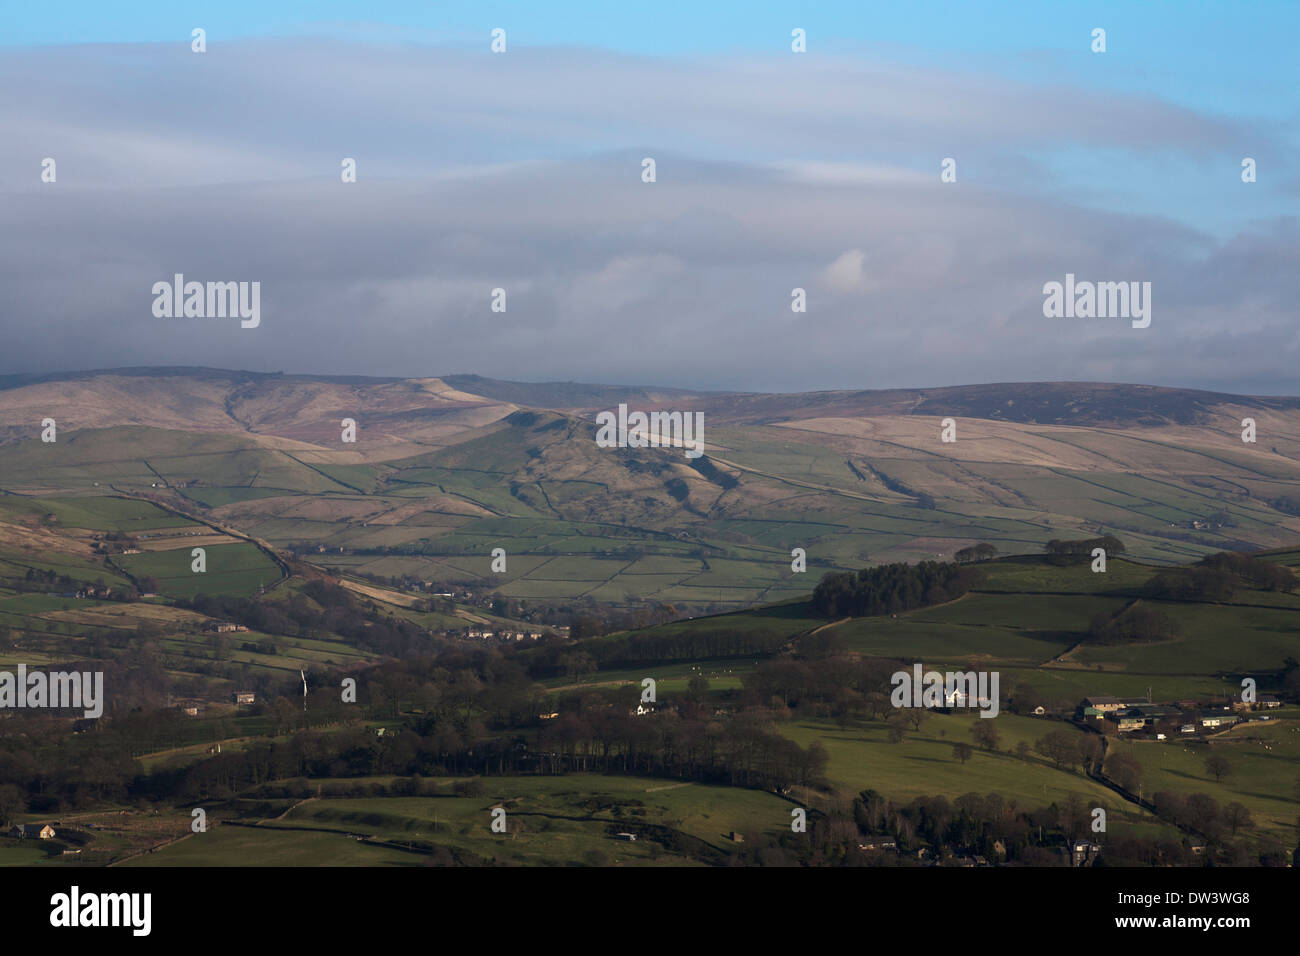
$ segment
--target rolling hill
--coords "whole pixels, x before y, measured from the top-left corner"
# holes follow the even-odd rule
[[[411,380],[344,378],[167,368],[78,373],[0,380],[0,492],[9,497],[147,495],[305,555],[328,553],[331,566],[367,574],[491,587],[508,596],[537,600],[655,601],[700,608],[741,607],[807,590],[791,568],[791,549],[805,548],[812,573],[880,561],[943,557],[975,542],[989,542],[1004,553],[1033,553],[1051,538],[1115,533],[1140,559],[1173,563],[1216,550],[1285,547],[1300,534],[1300,399],[1244,396],[1144,386],[1076,383],[999,384],[930,389],[761,394],[558,383],[514,383],[466,375]],[[672,448],[602,449],[595,444],[595,413],[620,403],[642,410],[689,410],[703,413],[707,454],[695,460]],[[510,556],[505,573],[489,570],[489,554],[499,546]],[[59,422],[56,443],[38,440],[44,418]],[[1255,419],[1258,442],[1240,440],[1244,418]],[[941,421],[954,419],[956,442],[941,441]],[[356,421],[356,442],[343,442],[343,419]]]

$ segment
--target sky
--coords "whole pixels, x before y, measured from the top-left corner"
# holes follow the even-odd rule
[[[1300,394],[1300,93],[1294,49],[1300,3],[871,3],[283,3],[5,4],[0,26],[0,374],[154,365],[198,365],[266,371],[423,377],[464,372],[525,381],[568,380],[729,390],[915,387],[1006,381],[1121,381],[1261,394]],[[1150,283],[1151,321],[1044,316],[1045,283],[1077,281]],[[155,315],[155,282],[259,282],[260,320]],[[356,160],[356,182],[340,176],[344,159]],[[792,30],[804,30],[806,52],[792,51]],[[792,290],[802,289],[807,311],[792,312]],[[494,29],[505,30],[505,52],[491,50]],[[1255,182],[1242,182],[1244,158],[1254,159]],[[205,30],[206,51],[192,50],[194,28]],[[955,182],[940,177],[945,159],[955,160]]]

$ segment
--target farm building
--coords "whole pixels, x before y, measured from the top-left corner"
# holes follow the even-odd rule
[[[1100,715],[1117,712],[1125,708],[1120,698],[1105,696],[1086,697],[1083,702],[1085,712],[1094,711]]]
[[[55,830],[50,825],[32,824],[20,824],[12,827],[9,831],[9,836],[19,839],[52,839],[55,835]]]
[[[1209,728],[1228,727],[1238,722],[1238,718],[1234,715],[1230,713],[1210,711],[1201,713],[1199,721],[1202,727]]]

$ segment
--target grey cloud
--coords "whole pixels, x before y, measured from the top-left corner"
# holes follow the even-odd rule
[[[879,156],[888,142],[902,155],[939,154],[947,141],[1014,155],[1059,136],[1172,150],[1204,150],[1240,128],[1157,103],[957,80],[898,68],[821,64],[796,74],[771,62],[661,61],[579,51],[545,51],[499,57],[427,48],[378,48],[298,41],[214,47],[207,57],[156,48],[0,53],[0,83],[37,64],[52,78],[30,102],[0,105],[0,122],[19,133],[0,146],[6,193],[0,220],[2,371],[183,364],[341,374],[426,375],[466,372],[528,380],[563,379],[745,389],[913,386],[1008,380],[1101,379],[1259,391],[1295,391],[1297,221],[1280,217],[1223,241],[1167,219],[1096,212],[1061,197],[965,182],[953,188]],[[1133,330],[1123,320],[1045,320],[1040,287],[1069,273],[1096,280],[1151,280],[1156,304],[1151,329]],[[178,271],[190,279],[261,281],[263,326],[243,331],[235,320],[153,318],[151,286]],[[41,154],[60,158],[58,185],[34,183]],[[338,159],[356,155],[362,181],[339,183]],[[640,182],[641,156],[656,156],[659,182]],[[808,289],[808,314],[790,312],[790,290]],[[507,289],[508,312],[489,311],[490,289]],[[1061,109],[1096,118],[1062,127]]]

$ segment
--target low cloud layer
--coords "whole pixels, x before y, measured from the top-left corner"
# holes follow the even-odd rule
[[[919,386],[1014,380],[1108,380],[1294,394],[1300,357],[1298,221],[1290,215],[1261,216],[1226,239],[1195,219],[1118,213],[1093,203],[1043,164],[1044,151],[1127,150],[1195,163],[1247,139],[1261,157],[1283,155],[1276,133],[1148,100],[842,61],[642,58],[580,50],[530,51],[501,57],[432,48],[355,46],[323,41],[253,41],[200,54],[154,46],[7,51],[0,55],[0,83],[41,75],[32,96],[1,103],[3,187],[0,372],[160,364],[408,377],[463,372],[529,380],[567,379],[731,389]],[[1069,273],[1081,279],[1152,282],[1153,322],[1141,331],[1118,319],[1044,319],[1042,286]],[[260,281],[262,325],[244,331],[234,319],[155,319],[151,287],[178,272],[193,281]],[[957,184],[939,183],[939,158],[959,156]],[[339,161],[356,157],[360,181],[340,183]],[[38,182],[42,157],[57,159],[58,183]],[[642,157],[656,158],[657,183],[641,182]],[[790,311],[793,288],[807,290],[807,313]],[[506,289],[507,312],[490,311],[492,289]]]

